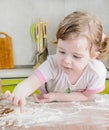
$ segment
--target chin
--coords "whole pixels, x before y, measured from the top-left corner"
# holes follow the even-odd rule
[[[63,69],[65,73],[69,74],[70,72],[71,74],[72,69],[65,67],[67,68],[64,67]]]

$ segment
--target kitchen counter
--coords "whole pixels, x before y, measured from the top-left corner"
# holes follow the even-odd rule
[[[43,103],[35,103],[32,96],[28,97],[27,99],[27,103],[25,107],[25,112],[21,114],[20,112],[19,114],[19,109],[15,107],[11,106],[11,104],[7,101],[4,99],[3,98],[0,102],[0,106],[1,108],[0,110],[2,114],[1,113],[0,120],[0,129],[3,130],[109,130],[109,95],[101,95],[97,94],[91,101],[77,102],[63,102]],[[5,110],[7,108],[12,112],[8,113],[3,114],[2,110],[4,106]],[[13,108],[13,112],[12,110]]]
[[[107,77],[105,78],[109,79],[109,71],[107,71]]]
[[[33,68],[20,68],[16,69],[4,69],[0,70],[0,78],[14,78],[23,77],[27,77],[32,74],[33,70]]]
[[[16,69],[1,69],[0,72],[0,78],[12,78],[23,77],[27,77],[31,75],[34,70],[33,68],[20,68]],[[109,71],[107,71],[107,75],[106,78],[109,79]]]

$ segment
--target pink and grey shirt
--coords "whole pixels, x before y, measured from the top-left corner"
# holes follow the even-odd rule
[[[52,55],[48,57],[46,61],[39,66],[35,71],[36,74],[43,84],[47,82],[48,84],[48,91],[51,92],[67,92],[65,91],[69,88],[71,91],[72,92],[85,92],[92,93],[94,94],[99,92],[103,90],[104,90],[105,86],[106,70],[105,66],[101,61],[97,60],[95,60],[89,63],[84,70],[84,71],[78,80],[74,85],[71,84],[66,73],[61,70],[58,66],[56,60],[56,55]]]

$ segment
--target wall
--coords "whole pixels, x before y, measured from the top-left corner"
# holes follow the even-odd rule
[[[73,11],[77,10],[81,10],[90,12],[96,15],[100,18],[101,21],[103,26],[104,32],[108,37],[109,35],[109,17],[108,19],[109,15],[109,5],[108,7],[109,3],[109,0],[80,0],[82,1],[78,0],[65,0],[65,15],[66,15]],[[109,56],[107,59],[103,60],[103,61],[109,71]]]
[[[13,46],[14,60],[14,64],[17,65],[31,65],[33,64],[32,60],[36,45],[33,42],[31,38],[30,29],[32,24],[39,21],[40,17],[41,18],[48,23],[48,28],[47,26],[48,32],[48,41],[50,50],[50,54],[55,52],[55,48],[51,43],[51,41],[55,39],[55,33],[57,26],[58,22],[64,17],[64,0],[0,0],[0,33],[1,31],[5,32],[11,36],[13,41]]]
[[[109,0],[80,0],[82,1],[78,0],[65,0],[65,15],[66,15],[71,12],[77,10],[81,10],[90,12],[98,16],[100,19],[102,23],[104,30],[104,34],[105,32],[108,36],[109,34],[109,28],[108,30],[109,26],[109,17],[108,19],[109,15],[109,5],[108,7],[109,3]]]
[[[0,0],[0,31],[1,31],[5,32],[11,36],[13,41],[13,45],[14,61],[15,65],[33,65],[32,59],[36,46],[33,42],[31,38],[31,36],[30,29],[32,24],[36,22],[41,18],[48,23],[47,29],[48,31],[48,35],[49,53],[51,54],[55,53],[55,48],[51,43],[51,41],[55,39],[55,33],[59,22],[64,16],[73,11],[78,10],[82,10],[89,11],[99,16],[100,17],[104,27],[104,32],[109,35],[109,17],[108,19],[109,13],[109,1],[107,0],[84,0],[84,2],[80,0]]]

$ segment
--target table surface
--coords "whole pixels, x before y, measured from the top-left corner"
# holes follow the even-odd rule
[[[97,94],[91,101],[83,102],[63,102],[43,103],[35,103],[32,96],[28,97],[27,99],[27,103],[25,107],[25,112],[22,114],[20,113],[18,108],[12,106],[7,100],[3,99],[0,100],[0,113],[2,113],[2,116],[0,116],[0,130],[109,130],[109,95],[101,95]],[[11,112],[3,114],[3,111],[1,111],[7,108],[10,108],[10,110],[15,110]]]

